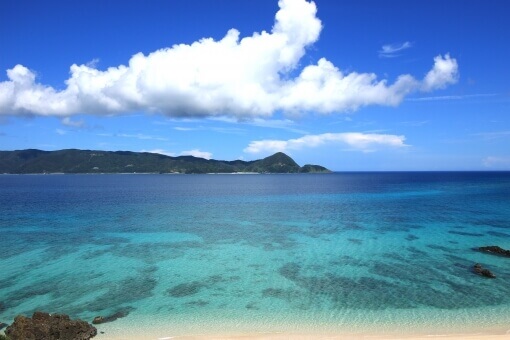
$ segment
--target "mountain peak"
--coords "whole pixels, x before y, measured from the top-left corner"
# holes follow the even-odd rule
[[[299,166],[298,165],[291,157],[286,154],[282,152],[278,152],[274,154],[263,159],[263,161],[274,162],[295,166]]]

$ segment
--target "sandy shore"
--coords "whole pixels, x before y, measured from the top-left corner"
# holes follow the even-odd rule
[[[377,324],[368,322],[352,323],[339,322],[319,324],[315,323],[309,323],[304,320],[291,324],[273,324],[268,321],[259,324],[256,319],[251,319],[251,324],[241,320],[226,320],[229,322],[218,322],[218,320],[184,319],[177,322],[173,317],[166,320],[136,320],[128,322],[127,318],[116,322],[97,325],[98,335],[93,340],[168,340],[172,339],[183,340],[278,340],[295,339],[300,340],[311,339],[328,340],[332,339],[345,340],[434,340],[438,339],[459,340],[497,340],[510,339],[510,324],[508,316],[505,311],[493,310],[492,317],[485,318],[488,314],[480,314],[479,318],[458,320],[448,318],[448,313],[442,315],[444,322],[440,323],[435,319],[419,322],[410,319],[404,320],[398,319],[390,323],[383,319]],[[494,317],[498,314],[502,318]]]
[[[510,339],[510,335],[444,335],[416,336],[382,336],[368,335],[364,336],[360,335],[356,336],[350,335],[320,335],[288,334],[282,335],[244,335],[227,337],[223,336],[199,337],[177,337],[173,339],[200,340],[217,340],[221,339],[232,340],[250,339],[265,340],[278,340],[295,339],[300,340],[313,339],[324,340],[328,339],[339,340],[396,340],[400,339],[411,340],[426,340],[437,339],[460,340],[466,339],[469,340],[497,340]]]
[[[397,336],[360,335],[329,335],[295,334],[260,334],[258,335],[207,336],[176,337],[172,339],[191,340],[218,340],[222,339],[231,340],[278,340],[295,339],[299,340],[314,339],[325,340],[329,339],[338,340],[394,340],[402,339],[409,340],[426,340],[437,339],[460,340],[464,339],[471,340],[497,340],[510,339],[510,334],[492,335],[484,335],[478,334],[470,335],[466,334],[450,335],[419,335]],[[158,338],[161,340],[168,340],[163,338]]]
[[[510,334],[500,335],[470,335],[466,334],[460,335],[420,335],[398,336],[355,335],[334,335],[290,334],[261,334],[257,335],[206,336],[151,337],[100,337],[100,339],[123,340],[169,340],[173,339],[178,340],[286,340],[290,339],[303,340],[315,339],[320,340],[400,340],[432,340],[436,339],[457,340],[506,340],[510,339]]]
[[[400,339],[405,340],[433,340],[437,339],[458,340],[499,340],[510,339],[510,329],[506,331],[496,331],[492,334],[437,334],[431,335],[419,334],[397,335],[353,334],[308,334],[286,333],[270,333],[248,334],[203,335],[183,336],[168,336],[146,335],[113,336],[109,336],[106,334],[98,334],[96,339],[105,340],[168,340],[172,339],[181,340],[219,340],[223,339],[228,340],[285,340],[289,339],[304,340],[310,339],[327,340],[396,340]]]

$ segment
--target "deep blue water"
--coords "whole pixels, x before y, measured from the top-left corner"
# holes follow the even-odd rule
[[[116,323],[173,322],[177,334],[197,331],[189,323],[203,327],[231,323],[250,330],[292,330],[303,324],[309,327],[369,325],[375,329],[393,324],[427,325],[433,329],[461,328],[474,321],[487,328],[510,323],[510,259],[480,253],[474,248],[485,245],[497,245],[510,250],[510,172],[405,172],[401,173],[351,173],[288,175],[1,175],[0,183],[0,322],[10,322],[18,313],[30,314],[36,309],[68,314],[88,320],[120,310],[128,311],[129,315]],[[477,261],[497,274],[494,281],[474,275],[471,268]]]

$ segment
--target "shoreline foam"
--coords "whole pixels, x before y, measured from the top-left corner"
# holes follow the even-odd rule
[[[98,327],[98,335],[93,339],[104,340],[167,340],[171,339],[186,340],[217,340],[221,339],[234,340],[274,340],[295,339],[299,340],[310,339],[326,339],[353,340],[357,339],[370,340],[394,340],[398,339],[413,340],[434,340],[438,339],[459,340],[463,339],[474,340],[497,340],[510,339],[510,324],[502,320],[496,321],[492,326],[473,323],[461,324],[453,324],[448,327],[439,327],[433,323],[426,327],[406,328],[405,322],[393,324],[393,329],[372,328],[368,325],[364,328],[359,328],[360,325],[349,327],[345,324],[341,327],[310,327],[303,325],[295,329],[288,329],[276,327],[263,329],[239,324],[237,328],[225,324],[223,328],[216,324],[213,328],[211,324],[198,327],[194,324],[189,324],[187,331],[172,322],[164,323],[158,323],[140,322],[136,327],[136,323],[115,323],[103,324]]]
[[[334,340],[395,340],[399,339],[412,340],[426,340],[437,339],[460,340],[464,339],[473,340],[501,340],[510,338],[510,330],[496,330],[487,334],[481,333],[467,333],[445,334],[403,334],[399,335],[393,334],[340,334],[318,333],[245,333],[223,334],[204,334],[175,336],[169,335],[143,334],[116,335],[100,334],[94,339],[103,340],[167,340],[171,339],[184,340],[218,340],[222,339],[231,340],[279,340],[292,339],[303,340],[307,339]]]

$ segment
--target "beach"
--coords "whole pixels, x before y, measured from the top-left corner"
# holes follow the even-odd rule
[[[382,335],[372,334],[340,334],[286,333],[267,333],[245,334],[198,335],[180,336],[159,336],[143,334],[131,335],[108,336],[104,335],[97,336],[96,339],[113,340],[167,340],[171,339],[188,340],[249,340],[285,340],[289,339],[304,340],[312,339],[323,340],[396,340],[400,339],[405,340],[426,340],[437,339],[460,340],[468,339],[469,340],[504,340],[510,338],[510,332],[507,330],[494,330],[494,332],[489,334],[471,333],[449,334],[414,334],[396,335],[386,334]]]
[[[127,319],[121,319],[116,322],[96,325],[98,331],[97,340],[161,340],[174,339],[191,340],[250,339],[273,340],[295,339],[302,340],[308,339],[371,340],[387,340],[406,339],[410,340],[453,339],[478,339],[497,340],[510,339],[510,325],[507,314],[490,320],[481,318],[478,325],[474,319],[453,324],[443,313],[446,322],[440,323],[436,320],[429,323],[425,321],[414,322],[410,319],[405,320],[402,316],[392,324],[377,325],[372,322],[354,324],[330,325],[323,324],[317,325],[308,324],[304,321],[298,324],[288,325],[277,324],[276,319],[272,326],[267,322],[260,324],[255,320],[251,323],[240,320],[233,320],[221,322],[210,320],[203,322],[196,320],[196,324],[183,322],[139,320],[140,326],[136,326]],[[496,313],[504,310],[498,309]]]

